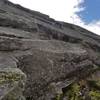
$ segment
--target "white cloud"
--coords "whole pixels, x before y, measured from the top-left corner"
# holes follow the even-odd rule
[[[86,26],[84,27],[90,30],[95,33],[99,34],[100,36],[100,20],[96,21],[94,21],[87,25],[83,25]]]
[[[49,15],[57,20],[60,20],[70,22],[72,21],[71,18],[75,12],[81,10],[77,8],[78,4],[84,1],[82,0],[9,0],[15,3],[19,3],[25,7],[38,11],[39,11],[41,12]]]
[[[85,8],[86,7],[82,7],[82,5],[84,2],[84,0],[9,0],[15,3],[21,4],[21,5],[30,9],[37,10],[35,11],[40,11],[40,12],[45,14],[50,15],[50,17],[54,18],[54,19],[67,22],[71,23],[76,24],[85,28],[92,31],[93,32],[100,34],[100,21],[94,21],[87,25],[85,23],[81,18],[81,17],[76,14],[76,13],[84,10]]]
[[[73,22],[73,24],[75,24],[87,29],[87,30],[91,30],[90,31],[99,35],[100,35],[100,20],[93,21],[88,24],[85,23],[78,15],[74,15]]]

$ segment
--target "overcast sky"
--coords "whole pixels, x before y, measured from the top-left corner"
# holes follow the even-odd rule
[[[46,14],[55,19],[61,21],[69,22],[70,23],[76,24],[94,32],[100,35],[100,12],[99,14],[100,6],[100,0],[10,0],[8,1],[13,1],[11,2],[19,4],[27,8],[38,11],[42,13]]]

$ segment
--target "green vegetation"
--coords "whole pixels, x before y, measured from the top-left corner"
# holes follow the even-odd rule
[[[100,81],[98,80],[94,81],[96,80],[88,80],[88,82],[87,82],[89,86],[91,89],[100,90]]]
[[[80,92],[81,88],[79,84],[75,83],[76,84],[71,85],[69,90],[67,92],[66,90],[66,95],[68,98],[68,100],[82,100],[81,95],[80,97]]]
[[[90,89],[89,95],[91,98],[91,100],[100,100],[100,80],[96,81],[98,80],[94,81],[96,80],[92,80],[90,81],[89,79],[88,84],[89,82],[89,86],[91,90]]]
[[[100,91],[95,90],[91,90],[89,94],[89,95],[91,98],[91,100],[100,100]]]
[[[64,94],[60,95],[57,95],[55,100],[63,100],[62,97],[62,96],[67,97],[67,100],[100,100],[100,81],[98,80],[94,81],[96,80],[90,80],[92,81],[88,80],[82,80],[76,83],[74,83],[67,87],[67,89]]]
[[[63,94],[58,94],[55,98],[55,100],[62,100]]]

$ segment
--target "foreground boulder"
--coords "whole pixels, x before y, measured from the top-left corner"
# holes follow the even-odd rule
[[[0,100],[99,100],[100,98],[100,36],[97,35],[78,26],[67,23],[61,22],[56,21],[48,16],[35,11],[30,10],[22,7],[20,5],[16,5],[6,0],[1,0],[0,3]]]
[[[25,100],[24,95],[23,97],[23,92],[24,86],[26,79],[26,77],[24,73],[21,73],[23,72],[16,68],[0,68],[0,100]]]

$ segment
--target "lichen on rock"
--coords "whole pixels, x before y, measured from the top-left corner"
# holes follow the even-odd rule
[[[0,69],[0,100],[20,100],[20,98],[24,97],[23,96],[23,92],[22,94],[23,91],[26,79],[26,75],[20,70],[16,68],[2,68],[4,69]],[[21,100],[25,100],[26,99],[21,99]]]

